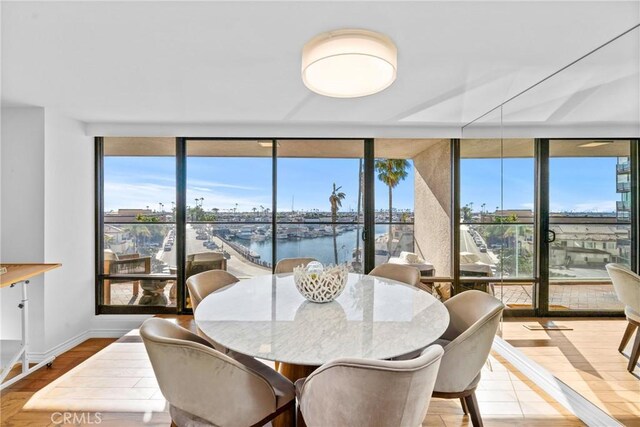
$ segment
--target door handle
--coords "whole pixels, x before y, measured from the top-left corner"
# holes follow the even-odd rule
[[[362,234],[361,232],[362,240],[365,241],[367,240],[367,234],[366,230],[363,229]]]
[[[547,236],[546,243],[551,243],[555,241],[556,239],[556,235],[555,231],[551,230],[547,230]]]

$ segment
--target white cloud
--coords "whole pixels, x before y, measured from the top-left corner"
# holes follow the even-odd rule
[[[578,203],[569,204],[551,203],[550,210],[553,212],[616,212],[616,200],[597,200],[595,201],[586,201]]]
[[[175,186],[147,183],[135,184],[112,182],[106,182],[104,187],[105,201],[105,210],[115,210],[119,208],[144,208],[148,206],[152,209],[157,209],[159,202],[164,203],[166,210],[171,209],[171,202],[175,200]],[[209,188],[202,188],[195,192],[188,190],[187,195],[187,204],[192,206],[195,198],[205,197],[203,204],[205,209],[210,209],[214,207],[221,209],[231,209],[238,205],[238,209],[242,211],[249,211],[254,207],[259,208],[260,205],[271,206],[271,199],[270,194],[261,194],[251,197],[222,193]]]

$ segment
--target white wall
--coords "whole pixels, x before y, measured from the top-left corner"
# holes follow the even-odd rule
[[[0,259],[2,263],[21,262],[43,262],[44,256],[44,108],[2,108],[0,153],[1,161],[1,186]],[[2,306],[0,336],[4,339],[20,339],[20,310],[16,307],[22,297],[20,287],[0,289],[1,308]],[[32,280],[29,287],[31,329],[30,333],[35,351],[44,349],[43,336],[44,313],[43,308],[43,278],[39,277]]]
[[[45,238],[44,253],[46,262],[62,262],[62,268],[46,273],[45,282],[45,334],[46,348],[50,349],[86,331],[94,314],[94,255],[93,150],[92,138],[85,136],[82,123],[65,117],[48,109],[45,113],[45,131],[44,162],[45,166],[44,183],[44,228]]]
[[[94,222],[94,159],[93,138],[85,134],[83,123],[69,118],[51,109],[33,108],[2,108],[2,143],[0,153],[2,158],[1,237],[2,262],[60,262],[62,267],[37,278],[29,286],[32,329],[30,350],[35,360],[58,353],[77,342],[93,336],[118,336],[140,324],[147,316],[95,315]],[[19,338],[19,312],[15,307],[19,298],[18,290],[4,288],[0,293],[2,300],[2,327],[0,335],[3,339]]]

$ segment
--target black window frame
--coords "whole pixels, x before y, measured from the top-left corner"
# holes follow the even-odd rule
[[[243,137],[175,137],[176,179],[176,203],[175,224],[175,247],[177,259],[183,261],[186,257],[185,236],[187,223],[193,223],[186,218],[186,197],[187,145],[188,141],[221,141],[272,140],[272,196],[271,221],[259,224],[270,224],[275,232],[279,223],[277,219],[277,140],[344,140],[361,141],[363,145],[363,168],[364,172],[363,207],[363,222],[362,233],[364,244],[364,273],[368,273],[374,266],[375,257],[373,253],[375,228],[374,195],[374,138],[299,138],[289,137],[285,138]],[[162,279],[176,280],[176,306],[110,305],[104,305],[103,300],[103,282],[111,276],[102,273],[101,269],[104,259],[103,240],[104,220],[104,137],[98,136],[94,138],[95,148],[95,249],[95,314],[191,314],[192,310],[186,307],[186,279],[185,262],[178,262],[176,275],[162,276]],[[272,259],[277,260],[277,243],[272,245]],[[118,275],[117,279],[138,278],[139,276]],[[334,222],[321,222],[325,225],[330,225]],[[275,241],[276,233],[272,231],[272,237]],[[275,261],[272,266],[272,273],[275,268]]]
[[[631,267],[636,272],[640,271],[640,180],[640,141],[637,137],[621,138],[559,138],[534,139],[535,173],[534,195],[535,199],[534,235],[535,247],[533,287],[534,303],[531,309],[506,310],[506,316],[560,317],[624,316],[622,311],[583,310],[551,311],[548,307],[549,278],[548,272],[549,250],[543,242],[549,228],[548,179],[549,141],[553,139],[571,140],[586,139],[630,140],[631,198],[630,214],[631,232]],[[94,139],[95,219],[95,314],[188,314],[192,311],[185,308],[185,282],[184,262],[178,263],[176,276],[162,276],[168,279],[175,279],[177,288],[177,306],[136,306],[103,305],[103,275],[100,268],[103,264],[104,194],[104,137],[97,135]],[[460,291],[463,283],[479,279],[460,277],[460,194],[460,138],[454,138],[450,140],[451,158],[451,233],[452,269],[448,277],[437,277],[434,281],[451,282],[453,294]],[[363,210],[364,216],[363,235],[365,243],[363,260],[365,274],[375,266],[375,202],[374,198],[375,174],[375,142],[373,138],[330,138],[332,139],[359,140],[364,142],[364,197]],[[193,140],[295,140],[323,140],[328,138],[274,138],[176,137],[176,213],[175,217],[176,237],[176,247],[178,259],[185,259],[184,235],[186,224],[186,140]],[[273,165],[272,170],[272,212],[271,225],[275,231],[277,226],[277,144],[273,143],[272,150]],[[501,283],[520,282],[524,280],[501,278]],[[273,245],[273,260],[277,259],[277,245]]]

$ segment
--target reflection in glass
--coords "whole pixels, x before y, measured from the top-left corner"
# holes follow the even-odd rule
[[[534,275],[535,250],[534,229],[534,141],[530,139],[469,139],[461,141],[460,179],[461,183],[460,274],[463,289],[478,289],[498,296],[510,309],[524,309],[532,307],[532,282]],[[501,118],[498,110],[465,130],[467,134],[477,131],[484,132],[487,125],[500,125]],[[479,280],[468,280],[476,276]],[[495,276],[496,282],[490,281]]]
[[[630,188],[626,184],[630,182],[630,169],[629,165],[630,145],[629,140],[551,140],[549,168],[550,228],[555,234],[555,241],[550,244],[549,274],[550,278],[549,302],[551,310],[613,310],[623,308],[618,302],[605,267],[607,263],[618,263],[630,268],[631,246],[630,205],[632,200]]]

